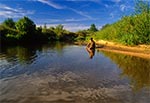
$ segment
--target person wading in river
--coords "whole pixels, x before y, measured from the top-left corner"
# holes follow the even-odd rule
[[[95,53],[95,42],[92,37],[90,40],[90,43],[87,44],[86,49],[89,53],[90,58],[92,59]]]

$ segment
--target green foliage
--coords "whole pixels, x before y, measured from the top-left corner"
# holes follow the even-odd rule
[[[76,39],[77,41],[81,41],[85,40],[88,33],[88,31],[86,30],[81,30],[83,31],[79,30],[81,31],[76,32],[77,38]]]
[[[57,40],[60,40],[63,36],[64,32],[63,25],[60,24],[56,26],[54,30],[55,34],[56,32],[57,38],[56,36]]]
[[[0,25],[0,41],[1,39],[0,43],[9,43],[14,42],[15,44],[16,38],[15,37],[18,32],[18,31],[3,24],[4,25]]]
[[[136,6],[135,11],[136,13],[134,15],[130,16],[126,16],[121,18],[122,19],[117,22],[112,24],[107,25],[109,24],[104,25],[100,31],[96,32],[96,34],[94,38],[98,40],[100,39],[109,40],[122,43],[123,44],[130,45],[145,44],[149,44],[150,42],[150,8],[147,2],[139,1],[141,2],[137,2],[135,8]]]
[[[48,28],[47,27],[45,22],[43,29],[42,27],[37,27],[36,29],[36,26],[32,20],[27,17],[24,17],[20,19],[16,22],[17,23],[13,22],[13,19],[9,19],[11,18],[5,20],[1,26],[0,24],[0,37],[1,43],[9,44],[14,43],[24,43],[43,42],[51,40],[56,40],[71,41],[76,40],[74,39],[78,36],[75,33],[65,30],[63,25],[57,25],[56,27],[52,27]]]
[[[94,32],[98,31],[95,25],[96,24],[91,24],[89,31]]]
[[[10,44],[8,43],[12,44],[10,43],[24,42],[28,42],[32,41],[35,35],[36,31],[34,22],[27,17],[24,17],[22,18],[18,21],[16,23],[12,20],[14,19],[9,18],[4,21],[0,27],[1,37],[0,36],[1,42],[1,43]]]
[[[94,36],[96,31],[98,31],[95,25],[96,24],[91,24],[90,28],[86,30],[80,30],[76,32],[76,36],[75,40],[80,41],[84,41],[89,40],[90,37],[91,39],[91,36]]]
[[[102,26],[101,30],[105,29],[106,27],[110,26],[110,24],[106,24]]]
[[[49,40],[64,41],[70,41],[74,40],[74,39],[76,36],[76,34],[68,31],[66,30],[65,30],[63,25],[60,24],[55,27],[45,28],[45,25],[43,29],[42,27],[42,34]]]
[[[17,30],[25,33],[26,34],[31,34],[35,32],[36,26],[32,20],[31,21],[28,17],[24,17],[17,22],[16,23],[15,25]]]
[[[147,0],[145,0],[145,2],[141,0],[135,0],[135,14],[148,13],[150,12],[150,10],[149,1]]]
[[[12,28],[14,29],[15,27],[15,23],[12,18],[9,18],[7,19],[1,24],[7,27]]]
[[[42,29],[42,33],[41,38],[42,36],[44,40],[55,40],[56,38],[56,34],[52,29],[48,29],[44,28]]]

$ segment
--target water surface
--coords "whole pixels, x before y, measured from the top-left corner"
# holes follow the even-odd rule
[[[18,46],[2,48],[0,55],[0,102],[3,103],[150,103],[150,60],[126,55],[113,53],[110,52],[98,51],[96,49],[94,57],[90,59],[89,55],[84,46],[71,45],[63,43],[50,43],[50,44],[34,46]]]

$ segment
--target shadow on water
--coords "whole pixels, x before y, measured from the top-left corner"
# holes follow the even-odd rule
[[[110,58],[114,63],[116,63],[121,70],[122,72],[120,76],[122,78],[127,77],[129,78],[131,82],[130,82],[133,87],[134,92],[135,91],[138,91],[142,89],[143,88],[150,88],[150,59],[145,59],[136,57],[123,54],[113,53],[114,52],[101,51],[105,56]]]

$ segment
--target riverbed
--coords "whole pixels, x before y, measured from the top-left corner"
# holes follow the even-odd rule
[[[109,52],[107,51],[95,50],[94,56],[91,58],[88,52],[86,51],[85,46],[82,46],[57,42],[58,43],[51,43],[43,45],[18,46],[8,47],[2,48],[0,55],[0,103],[150,103],[150,59],[146,59],[127,55]]]

